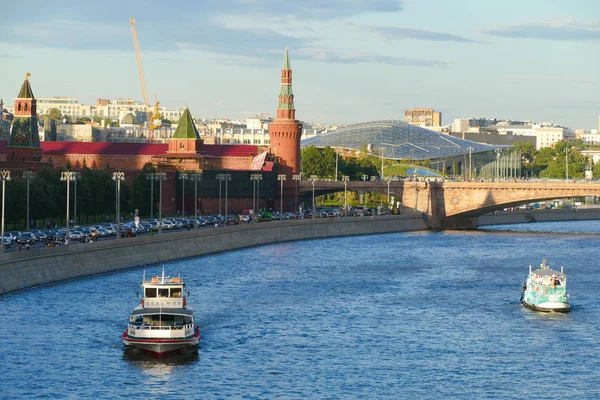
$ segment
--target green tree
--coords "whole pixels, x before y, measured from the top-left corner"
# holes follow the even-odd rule
[[[62,120],[63,118],[63,116],[60,110],[56,108],[52,108],[48,110],[47,115],[48,115],[50,119],[58,120]]]
[[[152,197],[156,204],[159,200],[159,186],[157,181],[153,186],[148,178],[148,173],[152,173],[156,172],[157,168],[154,164],[148,163],[143,166],[142,172],[132,183],[132,201],[134,205],[134,210],[136,207],[139,211],[140,215],[150,215],[150,201]],[[153,196],[151,196],[151,188],[153,188]],[[154,203],[152,208],[156,208]]]

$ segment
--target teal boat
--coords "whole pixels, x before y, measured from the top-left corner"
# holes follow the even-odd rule
[[[523,289],[521,299],[521,303],[526,307],[536,311],[547,312],[560,312],[565,313],[570,311],[569,296],[566,291],[567,277],[563,270],[562,265],[560,272],[550,268],[547,264],[547,260],[543,259],[542,263],[534,270],[529,265],[529,275],[526,282],[523,285]]]

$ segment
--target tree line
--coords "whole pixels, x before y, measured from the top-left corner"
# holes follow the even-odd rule
[[[111,221],[115,220],[116,196],[116,185],[112,178],[112,171],[84,167],[75,171],[80,173],[75,196],[75,182],[70,182],[70,217],[74,218],[75,202],[77,200],[77,223],[83,223],[104,220],[104,216],[108,215]],[[38,227],[52,221],[59,225],[64,225],[66,217],[66,182],[61,180],[61,174],[67,168],[42,168],[29,182],[29,203],[30,219],[38,221]],[[130,215],[137,209],[142,216],[150,216],[150,204],[149,204],[151,185],[146,174],[156,171],[156,166],[148,163],[134,180],[120,185],[120,209],[123,214]],[[5,183],[5,215],[7,227],[11,226],[15,229],[25,227],[27,215],[27,180],[13,176],[11,181]],[[158,184],[154,184],[154,197],[158,203]]]

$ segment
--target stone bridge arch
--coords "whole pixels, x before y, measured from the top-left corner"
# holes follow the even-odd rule
[[[529,181],[501,182],[451,182],[431,181],[427,182],[393,181],[389,184],[390,192],[396,200],[400,201],[405,209],[411,209],[422,214],[429,219],[431,227],[456,227],[473,225],[469,220],[490,212],[527,203],[564,198],[591,196],[600,196],[600,183],[596,182]],[[355,190],[373,191],[385,194],[389,188],[387,182],[352,181],[347,184],[347,190]],[[344,184],[340,181],[316,181],[315,186],[315,196],[344,190]],[[312,196],[312,183],[302,181],[301,192],[306,200]]]

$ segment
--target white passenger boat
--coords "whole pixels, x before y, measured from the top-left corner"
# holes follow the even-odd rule
[[[545,258],[536,270],[532,270],[531,264],[529,267],[529,275],[526,282],[523,285],[523,289],[521,299],[521,303],[526,307],[536,311],[549,312],[560,312],[565,313],[570,311],[569,296],[566,291],[567,277],[564,273],[562,265],[560,272],[550,268],[547,264],[547,260]]]
[[[184,294],[185,282],[179,277],[165,277],[164,268],[161,276],[152,277],[149,281],[145,279],[145,272],[142,284],[142,296],[141,303],[132,311],[127,329],[122,335],[123,344],[129,348],[137,348],[150,353],[161,355],[190,348],[196,349],[200,338],[199,326],[194,323],[193,308],[187,304],[187,300]]]

